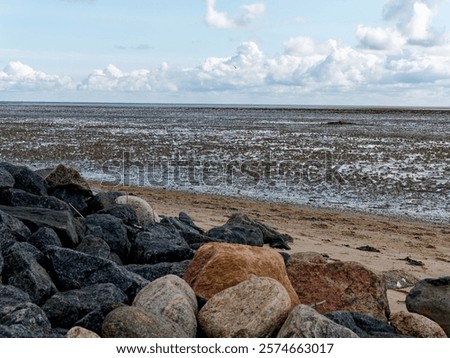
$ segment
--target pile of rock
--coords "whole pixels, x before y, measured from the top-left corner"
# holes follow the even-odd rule
[[[272,248],[288,249],[292,238],[244,215],[235,215],[224,225],[206,232],[197,226],[185,212],[176,217],[160,217],[146,201],[123,192],[94,192],[78,172],[62,165],[50,171],[34,172],[26,167],[0,162],[0,337],[289,337],[394,337],[398,336],[439,337],[449,333],[449,278],[420,282],[407,299],[408,308],[418,314],[390,315],[384,278],[355,263],[330,262],[317,255],[298,254],[291,257]],[[440,290],[443,299],[437,298],[435,291],[430,295],[431,290]]]

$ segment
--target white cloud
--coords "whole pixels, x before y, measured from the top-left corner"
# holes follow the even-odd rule
[[[12,91],[53,91],[65,89],[72,89],[73,87],[72,80],[67,76],[51,75],[41,71],[34,70],[33,68],[18,61],[11,61],[0,73],[0,90],[5,91],[5,90]]]
[[[248,26],[253,21],[260,15],[264,14],[265,10],[265,5],[261,3],[248,4],[242,6],[243,11],[240,15],[234,16],[234,17],[225,12],[218,11],[216,8],[216,0],[206,0],[207,10],[205,20],[208,25],[212,27],[224,29],[236,28]]]
[[[400,51],[407,42],[406,38],[397,30],[392,28],[379,28],[381,27],[373,28],[359,25],[357,29],[356,35],[359,41],[361,47],[373,50]]]
[[[131,92],[169,91],[176,91],[177,87],[167,79],[166,75],[169,70],[169,65],[163,61],[159,69],[155,70],[139,69],[128,72],[124,72],[115,66],[111,64],[102,70],[95,70],[84,80],[78,86],[78,90],[85,91],[98,91],[103,92],[108,91]]]

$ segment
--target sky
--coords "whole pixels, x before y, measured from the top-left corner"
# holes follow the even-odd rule
[[[450,0],[166,0],[0,0],[0,101],[101,102],[150,103],[209,103],[242,104],[420,106],[450,107]]]

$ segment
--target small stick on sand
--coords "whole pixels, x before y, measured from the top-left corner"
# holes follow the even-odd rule
[[[310,306],[311,308],[315,308],[325,304],[325,303],[328,301],[325,300],[321,301]]]

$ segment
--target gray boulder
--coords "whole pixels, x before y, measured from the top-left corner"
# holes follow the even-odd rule
[[[124,224],[131,225],[138,225],[138,218],[136,213],[134,209],[131,205],[123,204],[116,204],[106,209],[104,209],[98,212],[98,214],[108,214],[113,216],[121,220]]]
[[[47,316],[54,327],[71,328],[78,321],[90,313],[98,310],[105,313],[104,318],[109,311],[118,306],[128,303],[128,298],[124,292],[111,283],[88,286],[82,289],[56,293],[52,297],[48,299],[42,307]]]
[[[3,168],[0,167],[0,190],[3,189],[13,188],[15,181],[13,177],[8,171]]]
[[[43,196],[47,194],[48,186],[45,180],[39,175],[35,173],[30,169],[24,166],[17,166],[9,163],[3,162],[0,164],[0,168],[9,172],[14,179],[14,188],[24,190],[30,193]]]
[[[175,329],[171,338],[181,337],[188,338],[195,338],[197,331],[197,311],[198,309],[196,296],[192,289],[184,280],[177,276],[169,275],[160,278],[150,283],[139,292],[135,298],[132,305],[141,308],[146,314],[154,317],[160,323],[159,326],[166,325]]]
[[[88,235],[83,238],[81,242],[76,249],[78,251],[89,255],[98,257],[106,259],[111,259],[111,251],[109,245],[102,239],[94,236]]]
[[[138,264],[153,264],[161,262],[178,262],[193,258],[193,251],[182,237],[177,232],[172,230],[161,224],[155,223],[146,223],[144,232],[139,232],[131,246],[130,257],[129,261]]]
[[[279,332],[276,338],[359,338],[358,335],[349,329],[336,323],[322,315],[309,306],[300,304],[291,312]]]
[[[254,277],[222,291],[213,296],[203,307],[198,314],[198,321],[201,328],[207,337],[214,338],[260,338],[271,337],[281,326],[285,321],[291,309],[291,300],[288,293],[282,284],[270,277]]]
[[[62,243],[57,234],[53,229],[46,227],[41,227],[35,232],[27,239],[27,243],[28,243],[36,247],[37,249],[42,250],[47,246],[55,246],[62,247]]]
[[[126,227],[124,227],[121,219],[108,214],[93,214],[86,217],[85,223],[87,228],[86,235],[90,235],[98,237],[104,240],[109,246],[112,252],[116,253],[122,261],[125,261],[128,257],[131,245],[128,239]]]
[[[44,258],[41,252],[31,245],[26,243],[21,243],[15,242],[2,250],[4,257],[4,268],[2,274],[3,281],[8,284],[19,288],[28,294],[33,303],[40,305],[49,297],[56,292],[56,288],[47,271],[42,267],[38,261],[42,262]]]
[[[31,235],[31,231],[27,227],[26,225],[16,218],[3,211],[0,208],[0,244],[5,241],[10,240],[24,241]]]
[[[78,243],[78,238],[72,215],[69,211],[58,211],[40,208],[20,207],[16,207],[0,206],[0,210],[22,221],[34,231],[38,230],[41,227],[50,227],[56,232],[64,245],[68,247],[75,247]]]
[[[130,300],[134,299],[135,295],[149,282],[140,276],[109,260],[89,255],[69,249],[54,247],[48,247],[45,252],[51,262],[53,269],[52,276],[57,287],[62,291],[77,289],[92,285],[103,283],[112,283],[128,295]]]
[[[33,207],[44,208],[54,210],[64,210],[69,211],[70,207],[64,202],[55,197],[51,196],[43,196],[32,194],[20,189],[10,189],[2,191],[0,199],[0,203],[10,206],[18,206]]]
[[[431,319],[440,325],[448,336],[450,336],[450,276],[434,279],[425,279],[418,282],[408,294],[406,300],[406,304],[408,311],[420,314]]]
[[[246,224],[240,223],[228,223],[222,226],[214,228],[208,231],[208,236],[212,237],[220,241],[235,244],[239,244],[253,246],[257,246],[262,247],[264,244],[264,239],[262,231],[257,227]]]

